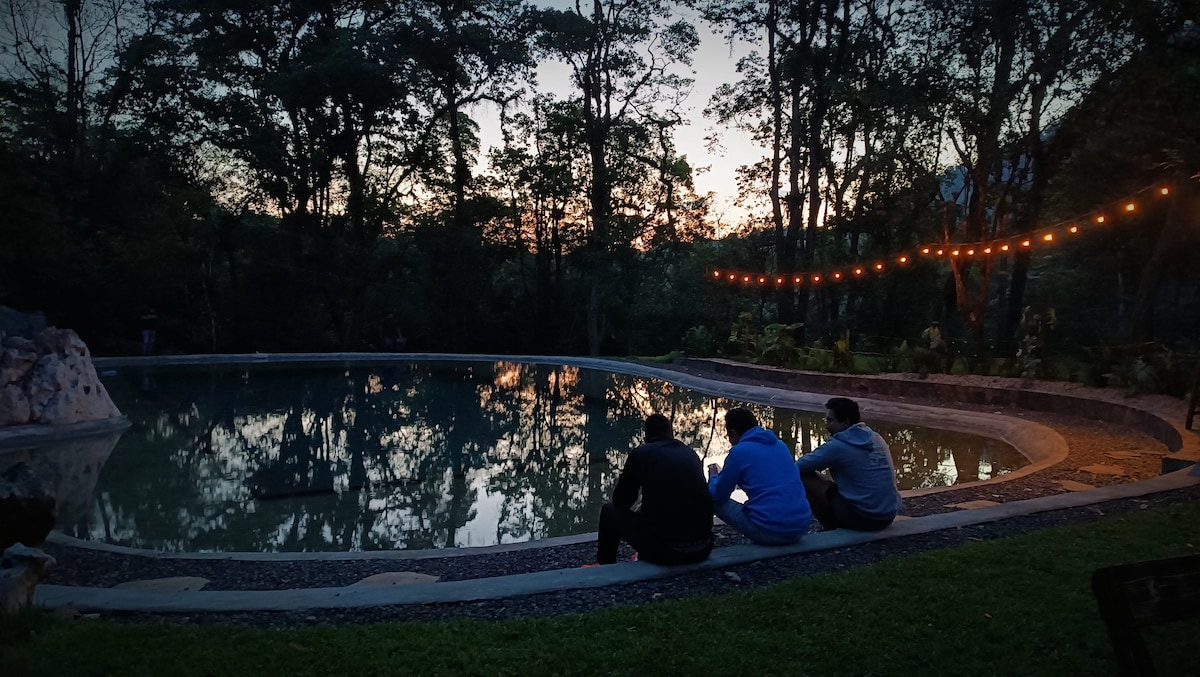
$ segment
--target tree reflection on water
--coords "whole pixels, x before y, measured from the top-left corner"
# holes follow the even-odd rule
[[[639,443],[643,417],[657,411],[672,417],[678,437],[712,462],[721,462],[729,448],[722,429],[722,412],[740,403],[695,393],[658,380],[566,367],[507,362],[485,363],[417,362],[399,365],[341,369],[318,368],[222,367],[155,371],[152,389],[143,388],[144,376],[129,369],[108,380],[109,393],[134,423],[101,471],[93,510],[73,527],[76,536],[165,550],[326,551],[478,546],[589,532],[611,490],[627,449]],[[891,444],[901,488],[936,486],[990,478],[1027,463],[1014,449],[994,440],[951,432],[870,422]],[[827,438],[820,414],[749,405],[797,454],[809,452]]]

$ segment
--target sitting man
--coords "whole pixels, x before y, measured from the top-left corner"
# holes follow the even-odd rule
[[[876,531],[891,525],[902,506],[902,500],[897,489],[893,462],[886,441],[862,422],[858,404],[850,399],[838,397],[827,401],[825,423],[831,439],[796,462],[813,513],[825,529],[844,528],[863,531]],[[832,481],[818,471],[829,469]]]
[[[708,557],[713,547],[712,528],[713,512],[700,458],[690,447],[674,439],[672,424],[664,415],[653,414],[644,421],[645,443],[631,451],[615,487],[612,502],[604,504],[600,515],[596,561],[600,564],[615,564],[620,539],[624,539],[637,550],[639,559],[659,565],[687,564],[702,561]],[[641,497],[640,510],[631,510],[640,493]]]
[[[798,542],[809,529],[812,516],[799,475],[795,470],[792,452],[773,433],[760,427],[753,413],[746,408],[734,408],[725,415],[726,433],[732,446],[726,459],[724,470],[717,464],[710,464],[708,468],[710,475],[709,486],[713,499],[715,513],[725,523],[760,545],[786,545]],[[740,486],[748,496],[744,505],[729,498],[735,486]]]

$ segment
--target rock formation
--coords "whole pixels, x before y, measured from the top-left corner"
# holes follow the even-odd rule
[[[73,331],[42,326],[36,321],[16,322],[10,309],[0,308],[4,324],[0,326],[0,427],[30,424],[58,425],[105,419],[121,415],[97,375],[87,346]],[[37,329],[32,337],[10,334],[10,330],[30,331]]]

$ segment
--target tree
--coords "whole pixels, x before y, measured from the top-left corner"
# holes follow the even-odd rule
[[[1047,116],[1072,105],[1104,68],[1120,63],[1130,40],[1119,22],[1111,21],[1103,5],[1076,0],[981,0],[964,4],[935,0],[922,4],[930,17],[925,34],[935,53],[948,65],[950,101],[945,109],[947,142],[953,146],[962,181],[951,184],[943,202],[942,235],[944,242],[977,242],[1023,232],[1037,225],[1046,188],[1054,170],[1045,151]],[[958,309],[977,342],[982,343],[995,258],[959,256],[950,260]],[[1019,254],[1003,332],[1010,331],[1020,312],[1028,254]],[[978,268],[978,281],[971,282],[970,271]]]
[[[582,114],[582,138],[588,153],[589,232],[582,256],[586,286],[588,354],[598,355],[613,326],[613,312],[621,303],[622,263],[639,234],[639,215],[631,204],[622,204],[617,200],[623,171],[646,166],[637,158],[648,140],[680,123],[679,101],[691,82],[670,72],[674,64],[690,64],[689,52],[699,43],[694,27],[682,21],[664,25],[671,5],[663,0],[594,0],[589,7],[579,2],[573,11],[545,10],[540,17],[543,31],[539,37],[540,48],[563,59],[569,65]],[[672,149],[666,144],[660,148],[668,154]]]
[[[882,215],[905,206],[915,187],[927,186],[936,166],[937,130],[929,110],[939,91],[934,73],[939,69],[911,39],[915,17],[902,5],[879,2],[786,3],[775,0],[721,0],[702,3],[706,18],[733,40],[761,47],[739,63],[742,81],[719,88],[708,111],[720,122],[749,130],[768,153],[761,163],[744,169],[743,193],[756,190],[769,197],[769,224],[775,236],[774,271],[785,279],[812,269],[820,257],[826,264],[869,257],[872,241],[876,247],[911,238],[910,232],[890,233],[914,220]],[[775,294],[780,322],[808,320],[810,288],[785,286]],[[848,236],[842,247],[821,247],[818,231],[832,225]]]

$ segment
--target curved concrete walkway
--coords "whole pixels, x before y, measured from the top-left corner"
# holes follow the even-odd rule
[[[1183,488],[1200,482],[1186,470],[1146,481],[900,521],[881,532],[870,533],[841,530],[811,534],[796,546],[770,548],[748,544],[716,549],[707,562],[684,567],[662,567],[642,562],[584,569],[568,569],[431,584],[300,589],[276,591],[202,591],[173,593],[47,585],[37,588],[36,602],[49,607],[70,606],[83,610],[116,610],[158,612],[245,611],[339,608],[482,600],[635,582],[724,567],[774,557],[844,547],[872,541],[989,522],[1012,517]],[[661,379],[704,393],[746,402],[820,412],[828,395],[726,382],[638,363],[588,358],[522,357],[487,355],[397,354],[331,354],[245,355],[96,359],[98,369],[138,365],[258,363],[287,364],[335,363],[344,364],[372,364],[418,360],[501,361],[577,366]],[[916,495],[1014,479],[1051,466],[1067,457],[1067,443],[1047,426],[1005,416],[858,397],[866,418],[917,424],[989,436],[1011,444],[1029,458],[1032,464],[1002,477],[983,482],[904,492]],[[56,534],[53,542],[132,555],[167,558],[263,560],[412,559],[478,554],[594,540],[594,533],[513,545],[433,551],[397,551],[362,553],[165,553],[83,542]]]
[[[40,585],[36,590],[35,603],[49,607],[71,606],[83,611],[194,612],[275,611],[345,608],[474,601],[631,583],[726,567],[770,558],[851,546],[869,542],[996,521],[1013,517],[1156,493],[1200,484],[1200,479],[1185,470],[1135,483],[1002,504],[990,507],[935,515],[901,521],[878,533],[837,530],[808,535],[797,546],[769,547],[747,544],[716,549],[705,563],[679,567],[662,567],[641,561],[589,568],[555,570],[479,579],[399,586],[360,586],[263,591],[205,591],[166,593],[114,589]]]

